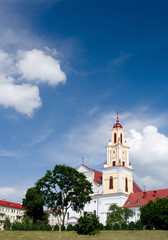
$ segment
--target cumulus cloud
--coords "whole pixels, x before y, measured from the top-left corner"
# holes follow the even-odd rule
[[[28,81],[39,83],[48,83],[48,85],[55,86],[59,84],[60,83],[65,83],[66,79],[66,77],[65,73],[61,70],[59,61],[50,56],[45,54],[43,51],[35,49],[34,49],[30,51],[21,51],[19,52],[19,56],[20,60],[18,61],[17,66],[18,67],[21,74],[22,74],[21,78],[23,78],[27,80]]]
[[[136,171],[137,178],[141,176],[143,184],[147,185],[151,188],[158,184],[155,183],[158,182],[159,183],[167,181],[167,174],[166,174],[168,167],[168,156],[167,152],[168,146],[168,137],[165,135],[160,133],[158,129],[155,126],[149,125],[143,128],[141,132],[139,132],[134,129],[133,129],[129,131],[130,135],[128,138],[128,141],[131,148],[130,149],[130,159],[132,159],[134,163],[136,169],[145,169],[141,172],[142,171]]]
[[[39,108],[42,105],[39,92],[38,83],[48,83],[48,85],[55,86],[61,83],[65,83],[66,79],[65,73],[61,70],[59,61],[55,59],[51,56],[45,54],[42,50],[34,49],[30,51],[20,51],[14,55],[9,54],[1,50],[0,51],[0,104],[4,106],[5,108],[9,107],[14,108],[17,112],[28,115],[30,117],[31,117],[35,109]],[[27,81],[27,83],[20,82],[18,81],[24,79],[24,82]]]
[[[39,96],[39,90],[37,86],[33,86],[28,84],[17,85],[9,83],[7,84],[1,84],[0,89],[0,104],[1,104],[5,107],[11,107],[15,109],[17,111],[21,113],[26,114],[31,117],[34,110],[34,109],[39,108],[41,105],[41,100]]]

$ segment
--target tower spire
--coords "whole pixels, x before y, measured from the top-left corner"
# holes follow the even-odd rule
[[[113,125],[113,128],[119,128],[117,127],[122,128],[124,127],[120,124],[119,119],[119,115],[117,111],[117,117],[116,124]]]

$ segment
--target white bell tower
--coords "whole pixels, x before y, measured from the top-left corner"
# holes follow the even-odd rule
[[[103,170],[103,190],[104,194],[120,193],[129,194],[133,192],[133,170],[130,163],[129,162],[129,147],[126,142],[124,138],[124,130],[122,125],[120,124],[119,119],[118,113],[117,112],[117,117],[116,124],[114,124],[112,131],[112,140],[109,140],[108,144],[107,145],[107,162],[105,162]]]

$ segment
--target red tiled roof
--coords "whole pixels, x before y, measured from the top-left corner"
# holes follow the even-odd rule
[[[86,168],[92,171],[94,171],[94,177],[93,181],[97,183],[102,183],[102,172],[92,169],[83,164],[80,165],[82,165]]]
[[[136,193],[138,192],[142,192],[142,190],[133,180],[133,192]]]
[[[154,201],[158,198],[164,198],[168,197],[168,189],[161,189],[163,190],[158,190],[142,192],[131,193],[125,203],[123,207],[134,207],[143,206],[149,202],[150,200]]]
[[[21,204],[17,203],[9,202],[4,200],[0,200],[0,206],[4,206],[14,208],[21,209],[25,210],[25,209]]]

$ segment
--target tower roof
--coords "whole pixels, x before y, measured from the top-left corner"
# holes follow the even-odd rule
[[[120,124],[119,120],[119,116],[117,112],[117,117],[116,124],[113,125],[113,128],[119,128],[117,127],[122,128],[124,127]]]

